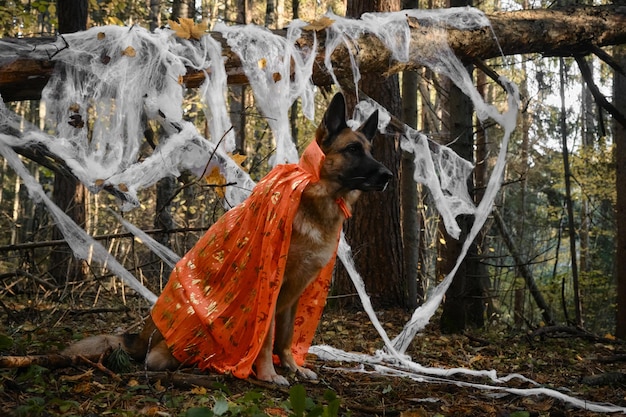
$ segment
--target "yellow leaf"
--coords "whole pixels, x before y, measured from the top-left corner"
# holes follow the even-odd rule
[[[154,389],[158,392],[162,392],[166,390],[166,389],[162,384],[159,378],[154,386]]]
[[[306,26],[304,28],[305,30],[320,31],[327,28],[328,27],[334,23],[334,20],[325,16],[321,18],[310,23]]]
[[[247,158],[247,156],[246,155],[238,154],[230,154],[229,152],[229,155],[233,161],[235,161],[237,164],[238,165],[243,168],[242,164]]]
[[[136,56],[136,52],[134,48],[132,46],[128,46],[127,48],[122,51],[122,55],[130,57],[134,57]]]
[[[604,339],[605,338],[609,340],[616,340],[616,337],[613,335],[609,333],[608,333],[604,335]]]
[[[258,62],[258,65],[259,69],[265,69],[267,65],[267,60],[265,58],[261,58]]]
[[[208,29],[208,25],[206,23],[202,22],[201,23],[195,24],[192,26],[191,33],[191,38],[198,40],[205,34]]]
[[[219,167],[214,167],[210,173],[210,174],[205,177],[205,179],[209,185],[215,186],[215,191],[221,198],[225,197],[224,187],[222,186],[226,184],[226,178],[222,174],[219,169]]]
[[[198,40],[204,35],[208,28],[207,24],[202,22],[197,24],[195,24],[193,20],[189,18],[180,18],[178,23],[171,20],[167,20],[172,30],[174,30],[176,36],[185,39],[194,39]]]
[[[197,386],[199,387],[194,387],[191,391],[192,394],[201,395],[206,395],[207,393],[207,389],[203,387],[201,387]]]

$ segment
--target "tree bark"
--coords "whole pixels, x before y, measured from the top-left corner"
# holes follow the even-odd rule
[[[476,242],[472,242],[467,254],[456,274],[454,280],[447,291],[439,326],[444,333],[460,333],[468,327],[482,328],[484,324],[484,310],[486,290],[483,285],[484,279],[481,274],[478,246]],[[445,121],[447,125],[452,149],[461,157],[469,161],[474,162],[473,109],[471,101],[467,95],[455,85],[448,81],[447,117]],[[473,225],[473,216],[459,216],[458,221],[462,231],[461,239],[457,240],[452,238],[442,229],[442,233],[445,238],[444,252],[441,256],[444,261],[443,271],[446,275],[452,270],[461,251],[465,237]],[[450,0],[450,7],[472,6],[471,0]],[[468,184],[468,190],[473,194],[474,182],[471,178]],[[468,65],[467,70],[471,74],[472,68]]]
[[[353,247],[354,258],[357,268],[362,274],[368,293],[372,295],[372,303],[375,308],[394,306],[403,307],[407,305],[406,286],[403,273],[403,251],[400,227],[400,153],[397,137],[378,134],[374,139],[373,155],[393,172],[394,179],[384,192],[363,193],[355,209],[353,217],[347,222],[344,229],[348,243],[359,242],[359,246]],[[401,113],[400,87],[397,74],[386,77],[378,73],[367,73],[362,76],[360,87],[364,93],[385,107],[392,115],[399,117]],[[357,16],[369,11],[391,11],[400,9],[400,0],[353,0],[348,2],[347,16]],[[350,293],[354,292],[347,273],[341,268],[337,271],[334,289],[337,293]],[[341,303],[345,306],[353,306],[357,304],[356,299],[347,298]],[[349,107],[353,107],[354,99],[348,99]],[[349,83],[345,91],[350,88]]]
[[[468,31],[447,27],[448,41],[453,51],[464,60],[487,59],[504,55],[531,53],[541,53],[547,56],[558,56],[585,55],[592,53],[594,48],[626,43],[626,6],[609,5],[590,7],[586,6],[544,10],[540,9],[493,13],[487,15],[491,22],[491,27]],[[42,89],[53,70],[54,64],[45,53],[41,53],[42,45],[53,43],[55,39],[14,39],[13,42],[31,47],[32,52],[20,52],[18,60],[0,60],[0,93],[5,101],[38,99]],[[360,37],[355,46],[359,51],[359,61],[362,73],[393,74],[419,67],[414,63],[399,63],[391,58],[391,53],[380,40],[372,35],[367,34]],[[219,33],[211,33],[213,37],[222,42],[223,54],[226,58],[226,69],[230,84],[244,84],[248,82],[242,69],[239,58],[231,51]],[[324,67],[325,32],[317,32],[319,42],[313,74],[313,82],[320,86],[331,85],[331,80]],[[345,48],[338,48],[331,57],[336,74],[350,74],[348,55]],[[414,24],[411,30],[411,50],[417,50],[433,42],[418,25]],[[197,87],[204,79],[204,71],[189,71],[183,80],[188,87]],[[296,43],[301,49],[310,49],[313,43],[313,31],[304,31],[302,36]],[[274,33],[285,34],[285,30],[278,30]]]
[[[418,301],[423,300],[424,294],[420,289],[424,287],[418,284],[420,226],[418,211],[418,197],[417,186],[413,174],[415,170],[414,155],[408,152],[402,151],[400,170],[401,208],[401,227],[404,256],[404,271],[407,290],[407,305],[408,309],[414,309],[419,305]],[[416,70],[402,72],[402,119],[410,127],[417,129],[418,111],[417,105],[418,101],[418,86],[419,78]],[[403,9],[419,7],[418,0],[403,0],[402,5]]]
[[[568,136],[566,118],[565,89],[565,65],[562,57],[560,60],[560,97],[561,101],[560,122],[560,127],[562,142],[562,150],[564,171],[566,208],[567,208],[571,269],[573,288],[575,315],[576,319],[574,324],[579,327],[583,327],[582,309],[582,305],[580,297],[579,283],[576,242],[577,238],[573,210],[573,203],[571,193],[571,179],[572,175],[569,160],[569,152],[567,142]]]
[[[617,237],[615,259],[616,269],[617,291],[616,337],[626,340],[626,261],[625,257],[626,251],[626,192],[622,192],[626,189],[626,125],[613,120],[614,143],[616,144],[615,158],[616,162],[616,187],[617,191],[616,212]],[[614,71],[614,83],[613,88],[614,106],[622,112],[626,112],[626,76]],[[622,46],[615,48],[615,57],[622,65],[626,65],[626,47]]]
[[[58,206],[79,226],[85,227],[87,215],[86,210],[86,202],[87,190],[75,177],[57,172],[55,173],[52,197],[53,201]],[[76,259],[71,252],[64,248],[57,247],[52,250],[49,258],[50,264],[49,271],[59,285],[72,280],[81,280],[85,277],[87,269],[84,261]],[[88,17],[88,0],[60,0],[57,2],[59,24],[58,29],[60,33],[68,33],[86,30]],[[52,240],[62,239],[63,235],[58,228],[53,228]]]

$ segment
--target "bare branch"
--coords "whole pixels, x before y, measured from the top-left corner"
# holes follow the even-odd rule
[[[575,59],[581,72],[581,74],[594,98],[597,103],[608,112],[609,112],[616,121],[626,128],[626,116],[622,113],[606,99],[597,86],[594,81],[588,64],[583,56],[577,55]]]

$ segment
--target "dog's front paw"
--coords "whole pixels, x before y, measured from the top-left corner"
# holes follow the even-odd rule
[[[318,378],[316,373],[311,370],[310,369],[298,366],[295,372],[299,376],[309,380],[317,380]]]
[[[274,372],[275,373],[270,373],[265,375],[261,375],[257,374],[257,379],[263,381],[273,383],[279,385],[286,386],[290,385],[289,381],[284,377]]]

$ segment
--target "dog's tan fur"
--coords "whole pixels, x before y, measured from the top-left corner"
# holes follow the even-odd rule
[[[309,369],[298,366],[293,358],[291,349],[297,303],[304,290],[317,276],[321,270],[330,260],[337,245],[337,238],[346,216],[337,201],[342,201],[349,211],[363,191],[384,189],[392,174],[371,156],[371,140],[376,131],[378,119],[377,111],[356,131],[352,131],[345,123],[345,103],[342,95],[337,94],[331,103],[316,133],[316,139],[325,156],[319,181],[308,185],[303,192],[298,210],[294,219],[290,244],[284,276],[270,330],[255,362],[256,377],[261,380],[288,385],[287,379],[277,374],[272,361],[272,353],[277,354],[283,367],[307,379],[317,379],[316,374]],[[108,349],[122,346],[134,359],[141,360],[145,357],[147,368],[157,370],[177,368],[180,364],[171,354],[162,336],[149,318],[142,332],[138,335],[102,335],[86,339],[68,348],[65,354],[99,354]]]

